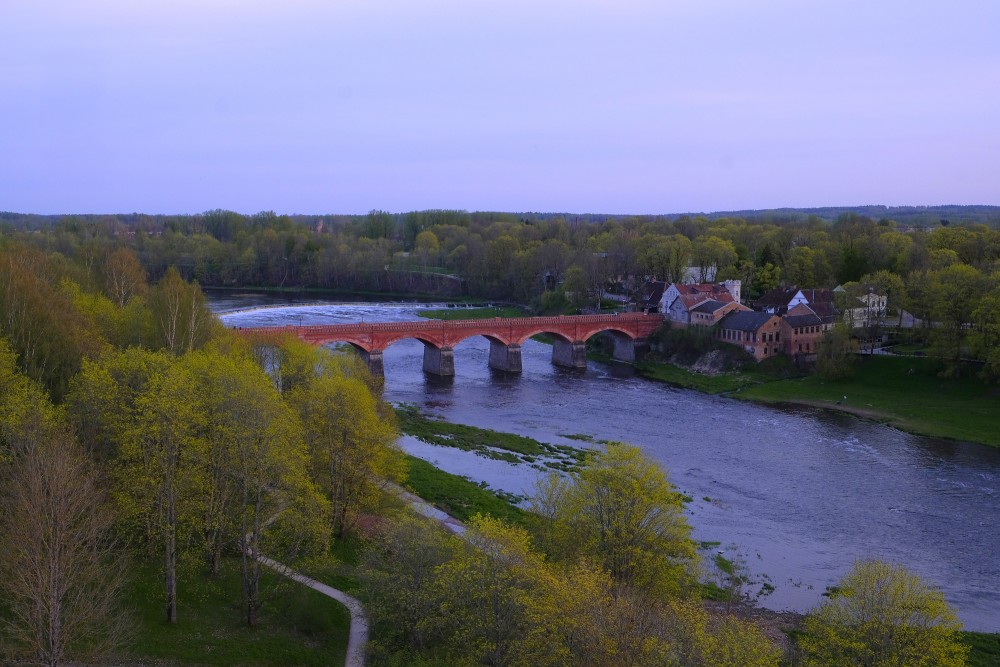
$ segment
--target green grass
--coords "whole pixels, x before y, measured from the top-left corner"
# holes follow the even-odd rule
[[[343,664],[350,618],[347,609],[329,598],[264,569],[261,583],[264,604],[256,628],[246,627],[241,611],[240,596],[239,562],[233,558],[223,562],[223,570],[218,579],[194,573],[182,574],[178,587],[178,624],[170,625],[165,622],[161,571],[156,563],[140,563],[134,568],[132,584],[126,599],[135,607],[136,636],[123,657],[128,663],[204,665],[320,665]]]
[[[711,394],[717,394],[737,391],[758,381],[755,377],[747,373],[726,373],[718,375],[707,375],[690,371],[686,369],[666,363],[648,362],[640,362],[635,365],[642,376],[654,380],[684,388],[688,388]]]
[[[511,318],[529,317],[530,313],[521,308],[513,307],[481,307],[477,308],[465,308],[431,309],[417,311],[417,315],[425,318],[445,320],[486,319],[498,317]]]
[[[969,667],[1000,667],[1000,634],[993,634],[970,632],[962,632],[962,639],[971,649],[967,663]]]
[[[523,436],[429,418],[412,405],[403,405],[395,407],[401,431],[428,443],[474,452],[488,458],[516,463],[527,463],[533,465],[543,465],[553,469],[570,470],[578,468],[587,453],[583,450],[568,446],[545,443]]]
[[[986,384],[974,377],[946,379],[937,376],[938,363],[928,359],[879,356],[859,359],[852,377],[836,380],[826,380],[816,375],[798,379],[778,381],[746,387],[735,397],[766,402],[797,403],[847,411],[882,422],[913,433],[1000,446],[1000,388]]]
[[[408,456],[409,470],[405,485],[414,493],[459,520],[466,521],[478,514],[488,515],[505,520],[513,524],[526,526],[531,519],[530,514],[514,506],[491,491],[462,477],[442,471],[419,458]]]

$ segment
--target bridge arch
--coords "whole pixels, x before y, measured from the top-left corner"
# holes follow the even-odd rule
[[[557,365],[577,368],[586,367],[585,341],[598,333],[609,332],[615,342],[614,357],[633,362],[645,348],[648,336],[663,323],[663,316],[641,313],[521,318],[496,318],[480,320],[426,321],[348,324],[317,326],[245,328],[238,333],[248,336],[277,336],[291,334],[313,344],[346,343],[359,350],[374,374],[383,374],[382,353],[387,347],[400,340],[413,338],[424,344],[424,371],[440,375],[454,375],[454,347],[467,339],[483,335],[490,343],[489,365],[495,369],[510,372],[521,372],[521,345],[534,335],[547,334],[554,338],[552,360]]]

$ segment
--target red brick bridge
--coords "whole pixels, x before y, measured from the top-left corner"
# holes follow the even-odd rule
[[[485,336],[490,342],[489,366],[500,371],[521,372],[521,344],[537,334],[550,334],[554,339],[552,361],[555,365],[572,368],[586,368],[585,340],[601,332],[609,332],[614,341],[614,358],[625,361],[636,361],[648,348],[648,336],[663,323],[663,316],[638,313],[621,314],[460,320],[425,320],[408,322],[362,323],[331,325],[242,328],[239,333],[249,337],[265,339],[292,335],[315,345],[337,342],[350,344],[362,354],[374,374],[383,375],[383,351],[394,342],[404,339],[418,339],[424,344],[423,366],[424,372],[444,376],[454,376],[454,347],[463,340],[475,336]]]

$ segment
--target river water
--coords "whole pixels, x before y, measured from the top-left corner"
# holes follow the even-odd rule
[[[587,371],[567,371],[551,365],[551,346],[528,340],[522,348],[523,374],[502,375],[488,369],[489,342],[477,337],[455,347],[455,378],[443,380],[422,373],[422,344],[414,340],[400,341],[385,351],[385,399],[394,403],[410,403],[450,421],[525,435],[551,443],[582,446],[568,434],[633,443],[666,468],[674,485],[691,498],[687,512],[696,540],[721,543],[709,552],[721,551],[742,561],[757,583],[769,582],[775,590],[758,601],[767,608],[806,611],[822,600],[821,594],[847,571],[857,558],[875,557],[903,564],[943,591],[968,629],[1000,633],[1000,450],[914,436],[845,415],[810,409],[775,409],[674,388],[633,376],[630,367],[589,362]],[[212,296],[212,305],[229,327],[418,320],[416,304],[319,304],[314,301],[282,306],[259,296]],[[403,438],[403,448],[447,470],[516,494],[528,494],[541,472]]]

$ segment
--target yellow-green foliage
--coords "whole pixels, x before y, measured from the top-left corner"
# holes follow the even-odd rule
[[[336,356],[320,349],[308,355],[300,348],[291,348],[294,353],[284,357],[290,364],[281,364],[277,369],[284,378],[295,377],[291,388],[285,391],[284,397],[300,417],[308,450],[310,475],[330,503],[329,528],[332,535],[339,536],[353,525],[361,512],[374,509],[382,499],[381,486],[385,480],[400,481],[405,470],[402,452],[394,445],[398,434],[393,412],[374,393],[365,380],[367,372],[345,362],[337,362]]]
[[[811,666],[855,665],[861,667],[958,667],[965,664],[968,649],[960,640],[961,625],[939,591],[928,587],[922,580],[902,567],[875,560],[858,562],[840,582],[832,598],[807,616],[799,645],[805,655],[804,664]]]
[[[660,600],[612,580],[603,567],[585,558],[561,563],[547,562],[524,530],[494,518],[478,516],[471,521],[465,543],[415,519],[402,519],[385,527],[364,559],[372,612],[382,641],[374,648],[377,657],[403,664],[431,658],[450,665],[482,664],[536,667],[655,665],[694,667],[776,667],[780,653],[755,626],[733,619],[713,620],[695,599]]]
[[[41,386],[29,379],[18,370],[16,356],[5,339],[0,338],[0,462],[9,457],[33,421],[51,424],[56,420],[56,413]]]
[[[615,581],[660,597],[675,597],[689,591],[694,581],[697,552],[690,536],[691,529],[684,517],[681,498],[670,483],[665,472],[637,448],[619,443],[610,443],[606,452],[592,455],[583,470],[567,480],[554,477],[545,483],[534,500],[537,511],[553,521],[541,537],[543,546],[557,557],[568,559],[586,556],[601,564]]]

